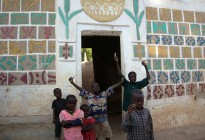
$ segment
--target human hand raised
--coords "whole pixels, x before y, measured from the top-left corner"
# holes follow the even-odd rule
[[[128,113],[131,114],[131,112],[135,110],[136,106],[135,104],[132,104],[128,106]]]
[[[73,81],[74,77],[71,77],[68,79],[72,85]]]
[[[143,61],[141,62],[143,66],[147,66],[147,61]]]

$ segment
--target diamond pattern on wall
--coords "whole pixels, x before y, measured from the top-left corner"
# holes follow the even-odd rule
[[[191,46],[195,46],[196,44],[195,37],[187,36],[185,37],[186,41],[186,45]]]
[[[185,69],[185,60],[183,59],[177,59],[175,60],[176,66],[175,64],[176,68],[177,69]]]
[[[200,46],[205,46],[205,37],[197,37],[197,45]]]
[[[18,64],[18,70],[24,71],[25,70],[37,70],[37,56],[35,55],[25,55],[23,56],[19,56],[18,62],[19,66]]]
[[[20,73],[22,72],[14,72],[12,73],[8,73],[8,85],[27,85],[27,73],[25,72]]]
[[[181,21],[179,22],[183,21],[182,18],[182,12],[183,11],[179,10],[172,9],[173,17],[173,21]]]
[[[174,84],[179,83],[180,83],[179,72],[177,71],[171,71],[170,74],[170,83],[176,83]]]
[[[168,22],[168,33],[171,34],[176,34],[174,35],[178,34],[178,31],[177,26],[178,28],[177,23]]]
[[[177,45],[184,45],[184,37],[182,36],[174,36],[174,44]]]
[[[173,70],[173,59],[163,59],[163,65],[165,70]]]
[[[186,91],[187,95],[192,95],[197,94],[197,84],[190,83],[192,84],[187,84],[186,87]]]
[[[191,77],[190,76],[190,71],[181,71],[181,81],[182,83],[186,83],[190,82],[191,78],[190,80]]]
[[[163,86],[153,86],[153,93],[154,99],[159,99],[163,98]]]
[[[8,70],[12,71],[16,70],[17,64],[17,60],[16,56],[0,56],[0,70],[4,70],[4,71]]]
[[[7,41],[0,41],[0,55],[4,54],[8,54]]]
[[[166,26],[166,22],[152,22],[153,28],[153,33],[159,33],[166,34],[167,32]]]
[[[146,7],[146,19],[149,20],[158,20],[158,12],[157,8],[150,7]]]
[[[29,72],[29,84],[32,85],[46,85],[47,83],[46,84],[47,80],[46,75],[46,71],[42,71],[38,72]]]
[[[162,44],[165,45],[172,45],[172,36],[168,35],[162,35]]]
[[[46,41],[29,41],[29,53],[46,53]]]
[[[7,85],[7,73],[3,72],[0,72],[0,85]]]
[[[192,82],[200,82],[204,81],[204,78],[203,71],[193,71],[192,74]]]
[[[147,44],[160,44],[160,36],[158,35],[147,35]]]
[[[191,47],[181,47],[182,51],[182,58],[191,58],[192,56],[192,52]]]
[[[177,96],[180,96],[185,95],[185,86],[182,84],[178,85],[176,85],[176,92]]]
[[[195,59],[187,59],[187,69],[191,69],[189,70],[196,69],[197,68],[196,61]]]
[[[55,55],[39,55],[39,62],[38,60],[39,64],[39,70],[55,70]]]
[[[174,91],[174,85],[166,85],[164,90],[164,94],[165,98],[173,97],[175,92]]]
[[[200,30],[200,25],[198,24],[191,24],[191,34],[194,35],[199,35],[200,36],[201,35]]]
[[[178,47],[171,46],[170,49],[170,57],[173,58],[180,58],[180,48]]]
[[[189,35],[190,34],[189,31],[189,24],[185,23],[179,23],[179,34],[182,35]]]
[[[156,83],[161,84],[165,84],[169,83],[168,78],[169,77],[168,72],[162,71],[158,71],[157,74],[157,80],[158,82]]]
[[[149,71],[150,75],[150,78],[149,83],[152,84],[156,84],[157,82],[156,81],[157,77],[156,79],[156,75],[155,71]]]

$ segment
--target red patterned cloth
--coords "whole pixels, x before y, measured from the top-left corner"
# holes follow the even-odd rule
[[[95,132],[93,128],[92,128],[88,130],[86,130],[82,131],[84,130],[81,131],[83,136],[83,140],[96,140],[96,137]],[[96,123],[95,119],[91,117],[87,117],[89,118],[84,118],[83,121],[83,126],[85,126],[92,125]]]

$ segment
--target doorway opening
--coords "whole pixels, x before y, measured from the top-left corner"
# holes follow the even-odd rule
[[[95,81],[99,83],[101,90],[102,91],[106,90],[108,87],[117,83],[121,80],[117,72],[117,68],[114,59],[114,53],[116,53],[119,59],[119,64],[121,64],[120,55],[120,36],[82,36],[82,51],[81,49],[82,55],[82,87],[89,91],[90,91],[90,87],[92,82]],[[121,112],[122,108],[122,100],[121,87],[114,89],[115,93],[108,97],[107,104],[108,102],[108,114],[117,113]]]

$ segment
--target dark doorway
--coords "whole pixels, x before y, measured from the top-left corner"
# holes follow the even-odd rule
[[[82,75],[83,87],[87,83],[88,83],[87,79],[88,75],[92,75],[89,72],[93,73],[94,80],[98,82],[102,91],[106,90],[109,86],[113,85],[120,81],[120,77],[117,73],[116,65],[114,59],[114,53],[118,54],[119,60],[119,65],[120,63],[120,57],[121,59],[120,52],[120,37],[118,36],[82,36],[82,48],[91,48],[92,50],[92,58],[93,70],[88,70],[85,73],[83,69],[82,71],[83,71]],[[108,98],[108,113],[114,113],[121,112],[122,96],[121,91],[121,87],[119,87],[115,89],[115,93]],[[90,88],[87,87],[89,90]]]

